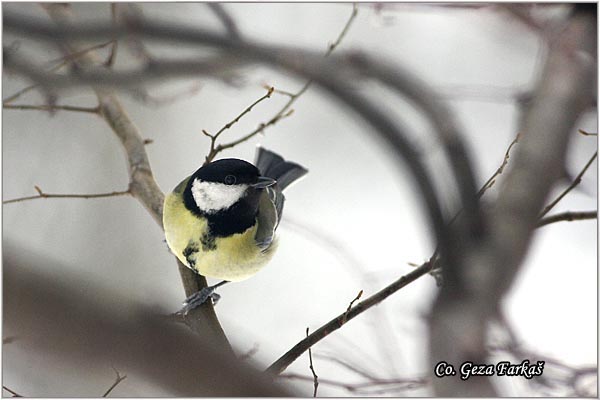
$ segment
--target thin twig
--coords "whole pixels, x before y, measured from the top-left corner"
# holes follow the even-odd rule
[[[116,58],[118,46],[118,41],[114,40],[110,49],[108,58],[106,60],[103,65],[108,68],[112,68],[116,62]],[[117,3],[110,3],[111,17],[113,23],[117,23]]]
[[[218,152],[234,147],[250,139],[258,134],[262,132],[267,128],[275,124],[281,120],[290,116],[293,114],[294,110],[293,109],[283,114],[279,114],[274,117],[266,123],[261,123],[255,130],[244,136],[234,141],[225,144],[221,144],[217,146]]]
[[[398,390],[405,389],[416,389],[425,386],[428,382],[428,378],[399,378],[397,379],[375,379],[364,382],[356,383],[348,383],[327,379],[321,379],[320,382],[324,384],[342,388],[353,393],[366,393],[369,389],[373,390],[374,387],[382,385],[385,392],[389,392],[391,386],[401,386],[395,389]],[[281,374],[280,377],[286,379],[294,379],[308,381],[312,381],[312,377],[291,373]],[[374,394],[373,391],[368,393]]]
[[[216,142],[219,137],[225,130],[229,129],[238,122],[241,118],[247,114],[257,105],[268,98],[270,98],[274,90],[273,86],[267,89],[267,93],[255,101],[238,115],[231,121],[223,126],[218,132],[213,135],[204,130],[202,132],[205,136],[209,137],[211,141],[209,153],[206,157],[205,164],[211,162],[217,154],[226,148],[235,146],[236,144],[231,145],[231,144],[223,146],[224,145],[216,145]]]
[[[39,195],[23,197],[4,201],[3,200],[3,204],[7,204],[31,200],[50,198],[82,198],[84,199],[97,198],[114,197],[126,195],[132,194],[131,193],[130,189],[122,191],[116,191],[107,193],[91,194],[51,194],[43,192],[38,186],[34,187],[38,194]]]
[[[113,44],[116,40],[109,40],[109,41],[86,48],[78,51],[72,52],[61,57],[53,60],[48,61],[47,64],[56,64],[49,70],[52,71],[58,69],[92,52],[103,48]]]
[[[353,3],[353,9],[351,14],[349,18],[344,26],[342,30],[334,42],[328,45],[328,48],[325,54],[325,57],[329,56],[339,45],[343,39],[346,35],[352,23],[355,19],[358,13],[358,8],[356,3]],[[312,84],[314,80],[310,79],[305,84],[299,91],[293,94],[286,92],[290,98],[289,100],[277,114],[274,118],[287,112],[299,97],[307,91]]]
[[[572,190],[579,185],[583,176],[592,163],[597,158],[598,152],[596,151],[580,172],[575,178],[571,184],[562,192],[558,196],[558,197],[545,207],[541,213],[539,217],[540,218],[544,217],[550,210]]]
[[[133,123],[122,106],[117,96],[111,91],[94,87],[94,91],[98,99],[102,117],[119,139],[125,151],[129,172],[130,184],[129,188],[132,196],[142,204],[157,223],[162,229],[162,212],[164,201],[164,194],[154,179],[151,166],[145,148],[145,144],[138,129]],[[190,328],[200,336],[210,335],[225,352],[233,352],[213,308],[212,303],[208,302],[189,313],[186,322]],[[186,295],[189,296],[207,286],[206,278],[191,271],[177,260],[178,267]],[[63,28],[71,16],[63,5],[49,4],[45,7],[51,18]],[[92,52],[78,59],[77,66],[82,70],[88,70],[90,66],[99,65],[98,57]],[[77,36],[72,36],[62,43],[62,47],[72,52],[72,38]],[[119,35],[111,34],[110,39],[115,39]]]
[[[16,105],[10,104],[3,104],[3,109],[23,110],[27,110],[48,111],[52,112],[60,110],[66,111],[99,114],[99,107],[84,107],[64,105],[30,105],[20,104]]]
[[[295,94],[290,92],[278,89],[275,89],[273,93],[283,95],[289,97],[294,97],[295,95]],[[267,89],[271,86],[268,85],[267,84],[263,85],[264,88]]]
[[[261,123],[256,129],[237,140],[224,144],[219,145],[215,147],[211,146],[211,150],[207,158],[207,162],[210,162],[220,152],[238,145],[248,140],[261,133],[267,128],[275,124],[281,120],[292,115],[293,111],[291,107],[302,94],[306,92],[313,82],[310,78],[299,91],[293,94],[292,93],[280,91],[280,93],[286,93],[290,98],[276,114],[266,122]],[[345,36],[357,15],[358,11],[357,5],[353,3],[353,10],[349,18],[335,41],[327,47],[328,49],[325,54],[325,57],[329,56],[339,45]]]
[[[545,217],[540,219],[537,226],[538,228],[549,224],[564,221],[589,220],[598,218],[598,214],[597,209],[593,211],[589,211],[575,212],[570,211],[557,214]]]
[[[313,384],[314,386],[313,397],[317,397],[317,391],[319,384],[318,376],[315,371],[313,364],[312,354],[312,350],[310,346],[308,349],[309,359],[309,367],[312,373],[313,377]],[[309,329],[307,326],[306,331],[306,335],[308,338],[309,333]]]
[[[275,374],[279,374],[285,370],[288,366],[310,347],[330,334],[340,328],[346,323],[352,319],[385,299],[405,286],[431,271],[431,262],[426,262],[418,268],[405,275],[383,289],[359,303],[348,311],[341,314],[331,320],[298,343],[267,368],[267,372]]]
[[[117,40],[112,40],[98,45],[95,45],[88,48],[62,57],[54,60],[49,61],[48,64],[53,64],[58,62],[58,64],[49,69],[49,72],[54,72],[58,70],[64,66],[80,57],[84,56],[90,52],[100,49],[109,45],[114,42],[115,44]],[[5,108],[7,104],[12,102],[26,93],[40,86],[39,84],[33,84],[22,89],[2,100]]]
[[[325,360],[338,364],[355,373],[367,379],[374,380],[378,379],[375,376],[364,370],[355,365],[360,363],[357,363],[354,364],[346,361],[340,358],[339,359],[339,355],[334,356],[326,354],[315,354],[315,358],[319,358]]]
[[[437,248],[430,260],[421,265],[410,273],[404,276],[370,297],[366,299],[354,307],[328,322],[304,340],[298,343],[270,366],[266,371],[278,374],[283,371],[309,347],[339,328],[351,319],[382,301],[403,287],[432,271],[438,254]],[[507,149],[502,163],[498,169],[486,183],[482,187],[479,192],[479,196],[483,195],[487,189],[492,186],[491,182],[501,174],[508,163],[511,149],[518,142],[519,136],[518,134]],[[459,215],[457,213],[453,220]]]
[[[594,54],[597,45],[595,8],[575,5],[563,28],[551,43],[533,93],[531,105],[523,114],[521,144],[502,183],[497,200],[486,216],[485,239],[475,236],[477,241],[471,245],[463,235],[453,241],[463,254],[461,263],[446,262],[443,269],[444,285],[437,295],[428,317],[429,349],[428,366],[442,360],[455,365],[470,359],[483,360],[489,359],[486,344],[489,337],[489,326],[501,307],[502,302],[523,267],[523,262],[532,242],[540,211],[543,207],[552,187],[560,177],[567,152],[572,127],[594,100],[594,90],[590,88],[589,81],[594,79],[597,67],[593,55],[583,63],[570,56],[578,52]],[[497,388],[488,376],[480,379],[464,381],[457,379],[434,379],[432,383],[436,395],[444,397],[497,397]]]
[[[505,315],[500,314],[498,320],[507,335],[506,343],[490,346],[490,351],[508,353],[518,360],[528,359],[531,360],[544,360],[545,364],[544,369],[544,375],[535,380],[529,382],[538,385],[542,385],[551,389],[554,387],[568,387],[573,389],[572,397],[592,397],[592,393],[579,393],[577,387],[577,380],[586,374],[597,374],[597,366],[583,367],[574,367],[547,355],[534,352],[524,347],[510,324],[507,320]],[[553,373],[552,369],[560,370],[560,374]],[[550,397],[554,397],[551,393],[544,396]]]
[[[108,396],[117,385],[125,379],[127,378],[127,375],[125,375],[121,376],[119,372],[114,367],[113,369],[116,374],[116,379],[115,381],[108,389],[103,395],[102,397],[108,397]]]
[[[593,133],[585,131],[581,129],[578,129],[578,132],[583,135],[586,136],[598,136],[598,133]]]
[[[357,295],[349,304],[346,310],[345,315],[347,315],[350,311],[355,302],[359,300],[361,297],[363,293],[363,292],[362,288]]]
[[[23,396],[19,394],[14,391],[3,385],[2,388],[7,391],[13,395],[13,397],[23,397]]]
[[[359,300],[361,297],[363,293],[363,292],[362,288],[357,295],[350,303],[347,308],[346,313],[348,313],[351,309],[355,302]]]
[[[510,152],[512,148],[519,141],[520,135],[519,133],[515,138],[510,144],[505,153],[502,163],[492,176],[486,181],[478,192],[477,195],[480,197],[490,188],[493,186],[497,177],[502,174],[509,160],[510,156]]]
[[[505,168],[509,161],[510,157],[510,153],[514,145],[518,143],[520,136],[520,132],[515,138],[509,145],[504,155],[503,161],[496,171],[490,177],[481,187],[477,193],[478,198],[481,198],[495,183],[497,178],[503,173]],[[432,274],[438,283],[438,286],[441,286],[441,275],[439,274],[440,268],[434,268]],[[461,209],[449,220],[448,224],[451,224],[462,214],[463,210]],[[431,256],[430,260],[437,260],[439,252],[439,244],[434,251],[433,255]],[[418,264],[410,263],[408,264],[414,266],[418,266]]]

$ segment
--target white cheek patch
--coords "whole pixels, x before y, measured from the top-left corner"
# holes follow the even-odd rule
[[[245,193],[249,186],[247,185],[226,185],[221,183],[211,182],[206,182],[195,179],[191,188],[192,195],[196,204],[200,210],[209,213],[215,213],[219,211],[227,209],[237,202],[240,198],[244,197]]]

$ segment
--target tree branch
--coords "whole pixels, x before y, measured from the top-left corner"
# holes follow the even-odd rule
[[[314,385],[313,397],[317,397],[317,391],[319,384],[318,376],[315,371],[313,364],[312,351],[313,350],[309,347],[308,351],[309,357],[309,369],[310,369],[313,376],[313,387]],[[306,331],[306,335],[308,338],[309,333],[309,329],[307,326]]]
[[[271,365],[267,368],[266,372],[274,374],[279,374],[284,371],[287,367],[309,348],[316,343],[341,327],[346,323],[370,308],[376,305],[405,286],[431,271],[431,263],[427,262],[394,282],[373,295],[362,301],[355,306],[339,315],[318,329],[298,343]]]
[[[382,379],[377,378],[375,379],[371,379],[364,382],[354,383],[347,383],[329,379],[320,379],[321,384],[342,388],[351,393],[354,393],[367,395],[388,394],[392,390],[400,391],[407,390],[412,390],[421,388],[429,382],[429,379],[425,378],[410,378]],[[281,378],[308,381],[312,381],[312,377],[305,376],[291,373],[281,374]]]
[[[205,163],[206,164],[210,163],[215,157],[218,153],[227,148],[232,147],[250,138],[251,137],[243,138],[242,137],[241,141],[236,141],[232,144],[222,145],[216,145],[216,142],[221,134],[226,130],[229,129],[238,122],[241,118],[247,114],[257,105],[263,101],[271,97],[271,96],[275,88],[271,87],[267,89],[267,93],[254,102],[243,111],[231,121],[223,126],[218,132],[213,135],[203,130],[203,134],[210,138],[210,149],[208,155],[206,156]],[[212,2],[207,4],[213,4]]]
[[[598,153],[596,151],[580,172],[575,178],[569,186],[562,192],[550,203],[543,209],[539,217],[542,218],[553,208],[572,190],[579,185],[583,176],[587,170],[593,162],[597,157]]]
[[[588,132],[581,129],[578,129],[578,132],[583,135],[586,136],[598,136],[598,134],[597,132],[595,133]]]
[[[67,365],[87,365],[91,359],[98,365],[116,365],[144,382],[148,382],[175,397],[255,397],[270,396],[287,397],[293,395],[251,366],[240,362],[211,335],[198,335],[183,327],[165,320],[165,309],[151,305],[137,305],[125,291],[121,293],[93,284],[83,270],[69,276],[52,274],[57,266],[42,257],[23,254],[22,248],[5,249],[3,253],[3,279],[4,285],[3,326],[11,331],[18,331],[28,349],[41,357],[58,358]],[[38,268],[41,262],[54,268]],[[85,293],[80,289],[85,282]]]
[[[521,134],[517,134],[516,138],[511,142],[506,151],[502,162],[498,169],[495,172],[483,185],[480,189],[477,194],[480,197],[490,188],[494,185],[497,177],[503,173],[504,169],[508,163],[510,156],[511,150],[516,143],[518,143]]]
[[[112,40],[105,43],[99,44],[83,50],[76,53],[73,53],[55,60],[50,61],[49,64],[58,63],[48,71],[53,73],[69,63],[86,54],[93,51],[107,46],[112,43],[116,43],[117,42]],[[40,86],[39,84],[35,84],[26,87],[13,94],[2,100],[5,108],[7,104],[12,102],[26,93]]]
[[[4,109],[23,110],[29,110],[46,111],[53,112],[59,110],[75,112],[89,113],[94,114],[99,114],[99,107],[83,107],[64,105],[24,105],[26,104],[18,105],[8,104],[4,103],[3,106]]]
[[[95,89],[96,94],[99,102],[100,114],[120,140],[128,160],[130,180],[129,188],[131,195],[137,199],[146,209],[162,229],[162,214],[164,195],[155,181],[145,148],[145,143],[138,130],[122,107],[117,97],[112,93],[103,89]],[[201,306],[191,311],[186,317],[186,321],[193,330],[200,335],[212,335],[223,348],[230,352],[231,348],[216,316],[211,302],[207,302]],[[207,286],[206,279],[185,268],[177,260],[185,291],[188,296],[203,287]],[[64,23],[70,16],[61,5],[53,4],[48,4],[46,8],[52,19],[57,22],[59,29],[64,27]],[[79,66],[83,68],[97,64],[97,60],[91,52],[80,56],[76,61]],[[66,46],[70,47],[67,42]]]
[[[464,252],[466,262],[462,264],[445,264],[442,270],[444,283],[433,307],[430,324],[430,368],[442,360],[458,366],[466,360],[484,364],[488,355],[485,345],[489,320],[495,318],[500,302],[518,273],[549,191],[558,178],[563,167],[571,130],[580,114],[592,104],[595,90],[594,81],[596,73],[596,6],[576,5],[574,14],[566,24],[563,32],[551,43],[547,59],[530,106],[524,117],[520,145],[499,191],[499,196],[490,213],[488,238],[478,246],[457,248]],[[485,378],[463,381],[456,377],[433,380],[436,395],[447,397],[458,396],[496,396],[490,380]]]
[[[279,111],[272,117],[268,121],[260,123],[256,129],[238,139],[228,143],[214,146],[214,141],[211,142],[211,149],[207,157],[206,162],[212,161],[216,155],[222,151],[236,146],[248,140],[265,131],[269,127],[274,125],[283,119],[292,115],[293,111],[292,106],[297,100],[301,96],[307,91],[314,81],[310,78],[298,92],[294,93],[284,92],[280,91],[280,93],[284,93],[289,96],[289,99]],[[329,56],[339,45],[347,33],[359,10],[354,2],[353,4],[353,10],[349,18],[335,41],[328,46],[325,57]],[[267,85],[268,97],[273,93],[274,88]],[[207,3],[210,5],[215,3]]]
[[[103,395],[102,397],[108,397],[108,396],[121,382],[127,378],[127,375],[125,375],[121,376],[117,369],[112,368],[115,370],[116,376],[115,382],[113,383]]]
[[[211,10],[215,15],[221,22],[225,28],[229,36],[233,39],[237,40],[241,40],[241,35],[237,26],[233,18],[226,10],[223,4],[215,2],[209,2],[205,3]]]
[[[13,396],[11,397],[23,397],[23,396],[14,391],[3,385],[2,388],[7,391]]]
[[[1,203],[6,204],[15,203],[24,201],[40,199],[51,198],[81,198],[85,199],[98,198],[114,197],[126,195],[130,195],[131,194],[130,190],[118,191],[111,192],[107,193],[91,194],[53,194],[45,193],[37,186],[35,186],[35,189],[38,193],[38,195],[34,196],[23,197],[4,201]]]
[[[589,220],[598,218],[598,210],[588,211],[574,212],[570,211],[557,214],[541,218],[539,221],[537,226],[538,228],[549,224],[564,221]]]

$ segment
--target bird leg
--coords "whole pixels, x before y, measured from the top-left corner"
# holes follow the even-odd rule
[[[206,302],[209,299],[211,299],[213,305],[215,306],[221,297],[219,294],[215,293],[215,290],[219,287],[229,282],[225,280],[214,285],[206,287],[186,298],[187,299],[183,302],[183,306],[176,314],[185,316],[192,310]]]

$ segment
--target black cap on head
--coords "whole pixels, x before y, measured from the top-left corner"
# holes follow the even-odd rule
[[[256,167],[250,163],[239,159],[221,159],[204,166],[197,170],[192,176],[192,180],[196,178],[206,182],[211,182],[222,183],[227,185],[242,184],[247,184],[249,185],[257,183],[260,173]]]

